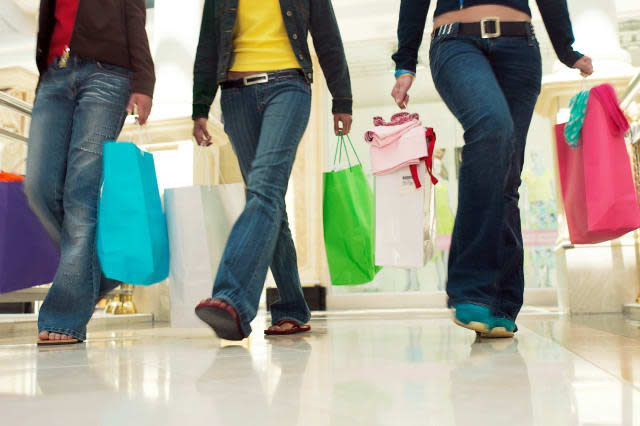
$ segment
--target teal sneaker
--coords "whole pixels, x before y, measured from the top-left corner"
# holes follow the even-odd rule
[[[481,333],[482,337],[493,338],[512,338],[517,330],[517,327],[514,321],[504,318],[491,317],[491,324],[490,331]]]
[[[490,309],[484,306],[472,304],[459,304],[454,306],[455,311],[454,314],[454,322],[460,326],[477,332],[481,334],[489,334],[491,331],[492,318]]]

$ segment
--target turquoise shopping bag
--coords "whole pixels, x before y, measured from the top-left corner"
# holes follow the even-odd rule
[[[103,272],[106,277],[129,284],[140,285],[149,285],[162,281],[169,276],[169,248],[167,227],[157,182],[153,155],[138,148],[135,144],[127,142],[108,142],[104,144],[103,159],[103,178],[99,203],[97,246],[98,255]]]

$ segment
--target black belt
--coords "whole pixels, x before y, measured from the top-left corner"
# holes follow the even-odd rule
[[[221,83],[220,85],[222,89],[237,88],[241,88],[256,84],[262,84],[274,80],[301,76],[304,77],[302,70],[298,69],[294,69],[290,70],[286,70],[261,73],[248,76],[240,79],[230,80]]]
[[[461,35],[480,36],[484,38],[511,37],[532,37],[535,35],[533,27],[530,22],[503,22],[496,18],[487,18],[478,22],[449,24],[441,26],[434,30],[433,36],[437,37],[454,33],[454,29],[457,27],[456,34]]]

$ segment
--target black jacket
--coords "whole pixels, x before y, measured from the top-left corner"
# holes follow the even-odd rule
[[[332,6],[331,0],[280,0],[284,24],[295,55],[309,83],[313,81],[313,73],[311,56],[307,42],[308,32],[312,36],[315,49],[333,99],[333,113],[352,113],[352,98],[349,72],[340,33]],[[233,43],[232,34],[237,18],[238,0],[205,0],[200,36],[194,68],[193,109],[193,118],[208,117],[210,107],[215,97],[219,84],[225,80],[227,73],[233,65]]]
[[[154,64],[151,56],[145,27],[146,19],[146,7],[145,0],[80,0],[75,23],[69,47],[71,55],[92,59],[132,70],[131,92],[153,96],[155,81]],[[41,76],[47,69],[50,44],[56,21],[55,16],[56,0],[40,0],[39,26],[37,42],[36,62]]]
[[[418,50],[422,40],[427,16],[431,0],[402,0],[401,3],[398,30],[399,49],[393,56],[397,68],[416,72]],[[558,57],[567,67],[572,67],[583,55],[573,50],[574,37],[566,0],[536,0],[548,33]],[[494,4],[507,6],[524,12],[531,16],[528,0],[463,0],[463,8],[485,4]],[[460,9],[460,0],[438,0],[434,16]]]

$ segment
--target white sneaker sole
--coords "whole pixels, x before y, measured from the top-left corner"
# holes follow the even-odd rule
[[[475,322],[473,321],[469,323],[465,324],[461,322],[456,318],[454,318],[454,322],[461,327],[474,331],[481,334],[488,333],[490,332],[488,325],[480,322]]]
[[[492,329],[487,333],[481,333],[482,338],[483,337],[490,338],[510,338],[514,337],[515,333],[513,332],[508,331],[505,327],[496,327]]]
[[[515,333],[507,330],[503,327],[496,327],[489,329],[488,325],[480,322],[475,322],[473,321],[467,324],[462,323],[456,318],[454,318],[454,322],[459,326],[479,333],[482,337],[489,338],[510,338],[514,337]]]

